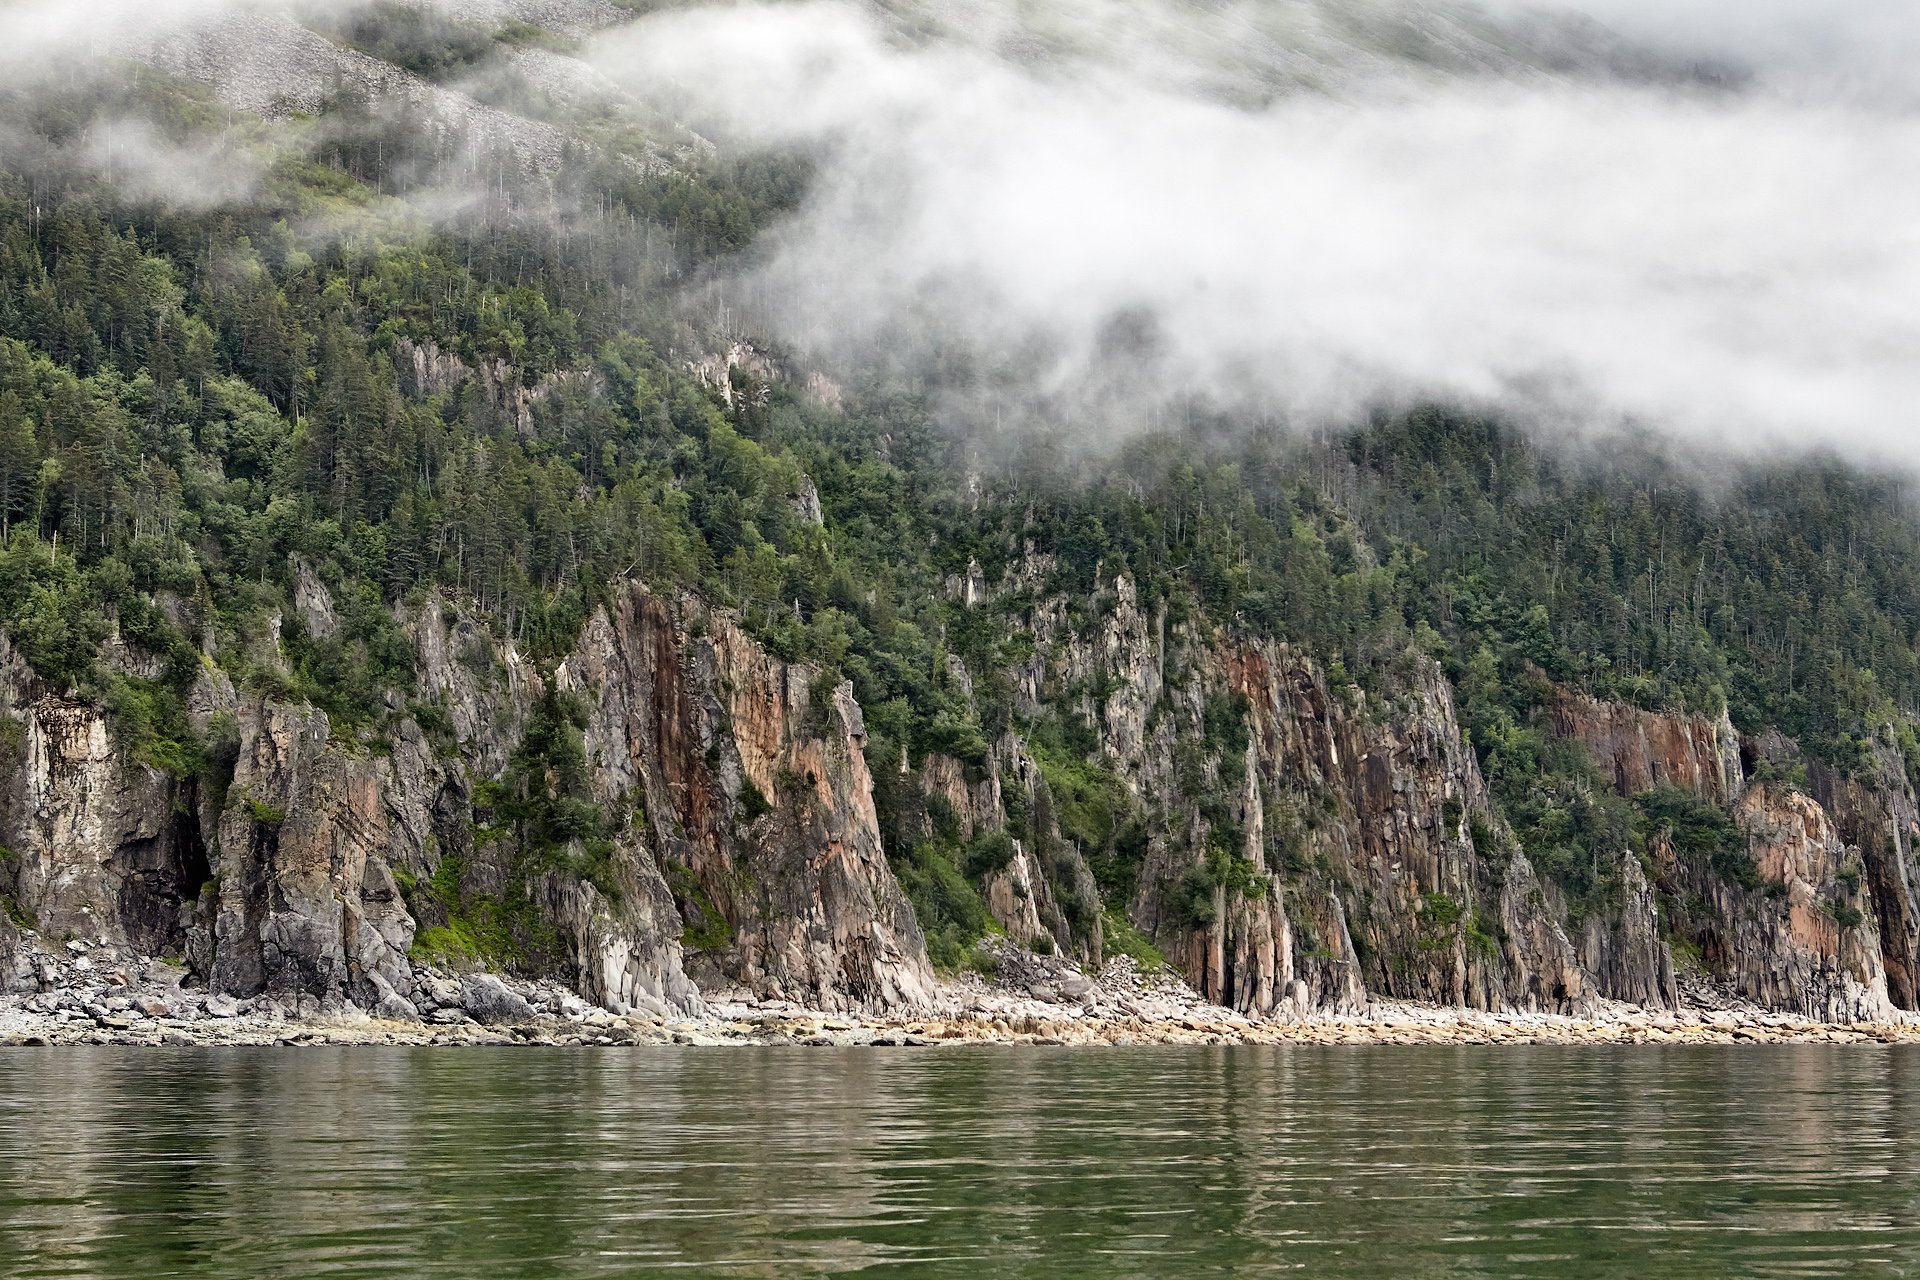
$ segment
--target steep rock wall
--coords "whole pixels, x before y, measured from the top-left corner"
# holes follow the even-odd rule
[[[590,692],[596,699],[586,731],[588,754],[602,803],[643,798],[653,846],[675,875],[682,907],[719,915],[726,939],[702,959],[716,979],[744,984],[760,994],[832,1008],[920,1003],[931,993],[931,975],[914,913],[885,862],[864,752],[865,726],[849,687],[816,688],[812,668],[781,663],[755,644],[725,615],[708,613],[688,598],[670,602],[633,584],[591,620],[556,678],[563,687]]]
[[[1870,888],[1862,881],[1859,854],[1845,845],[1822,807],[1808,795],[1770,785],[1757,785],[1748,791],[1737,811],[1764,889],[1756,895],[1717,879],[1704,885],[1710,907],[1703,950],[1710,967],[1725,976],[1740,994],[1763,1006],[1835,1021],[1884,1019],[1892,1014]]]
[[[1280,646],[1265,645],[1229,652],[1224,662],[1228,687],[1248,697],[1263,777],[1271,794],[1286,796],[1305,868],[1296,879],[1311,890],[1303,895],[1318,935],[1351,937],[1367,989],[1386,995],[1479,1007],[1582,1008],[1593,992],[1546,897],[1534,891],[1533,870],[1494,817],[1478,766],[1459,729],[1450,690],[1434,665],[1423,662],[1409,691],[1392,705],[1371,706],[1357,688],[1335,693],[1316,664]],[[1340,901],[1343,919],[1335,922],[1312,908],[1329,897]],[[1468,819],[1476,815],[1490,849],[1478,848]]]
[[[1901,753],[1888,726],[1881,726],[1872,737],[1870,763],[1860,774],[1850,777],[1816,761],[1807,767],[1812,792],[1831,815],[1844,841],[1860,850],[1868,890],[1872,899],[1890,999],[1899,1009],[1920,1009],[1920,808]]]
[[[179,809],[192,803],[192,792],[160,770],[131,759],[119,750],[104,709],[42,687],[4,638],[0,636],[0,716],[8,749],[0,763],[0,892],[41,934],[156,952],[177,939],[209,870],[191,824],[180,822]]]
[[[1879,771],[1850,779],[1816,763],[1807,769],[1817,798],[1788,785],[1746,779],[1740,741],[1727,720],[1656,713],[1561,691],[1548,710],[1553,731],[1584,743],[1620,795],[1631,797],[1671,784],[1730,812],[1745,838],[1758,882],[1743,883],[1676,849],[1672,840],[1655,832],[1651,881],[1632,854],[1623,852],[1621,915],[1588,920],[1581,957],[1611,996],[1644,1004],[1672,1004],[1675,968],[1665,936],[1683,937],[1697,952],[1706,976],[1763,1007],[1840,1020],[1882,1017],[1911,1000],[1915,932],[1911,833],[1916,829],[1911,794],[1889,737]],[[1777,765],[1792,764],[1798,753],[1786,739],[1772,735],[1749,749]]]
[[[1675,1008],[1680,1003],[1673,955],[1661,931],[1658,894],[1638,855],[1631,850],[1620,851],[1620,909],[1614,915],[1590,914],[1579,931],[1579,960],[1607,997],[1650,1008]]]
[[[1098,729],[1098,755],[1138,808],[1146,835],[1128,912],[1202,993],[1247,1012],[1361,1007],[1372,993],[1486,1007],[1582,1008],[1596,991],[1525,859],[1501,829],[1455,715],[1449,687],[1432,663],[1422,664],[1409,692],[1391,705],[1371,704],[1354,689],[1332,690],[1318,662],[1285,646],[1201,631],[1142,605],[1136,585],[1122,573],[1090,601],[1046,590],[1056,571],[1049,557],[1028,553],[998,590],[1033,602],[1025,620],[1034,654],[1007,670],[1018,719],[1079,715]],[[1467,815],[1498,836],[1499,850],[1476,849]],[[963,599],[978,603],[993,594],[968,576]]]
[[[539,856],[510,823],[482,825],[496,800],[483,792],[508,770],[546,684],[539,672],[456,609],[433,601],[400,617],[416,651],[415,712],[400,716],[379,748],[340,734],[319,709],[239,694],[210,666],[188,696],[189,717],[204,739],[232,738],[224,773],[182,780],[130,757],[102,707],[44,690],[0,644],[0,714],[10,728],[0,800],[0,895],[45,938],[81,937],[144,953],[179,953],[199,978],[220,991],[410,1014],[415,981],[408,953],[425,932],[470,947],[482,932],[514,950],[469,957],[559,976],[607,1007],[695,1008],[702,997],[688,972],[829,1008],[908,1005],[925,1001],[932,983],[916,921],[881,853],[859,709],[847,688],[817,688],[814,671],[774,660],[724,616],[632,586],[619,589],[554,675],[559,690],[581,696],[593,798],[617,821],[599,872],[579,874],[580,846]],[[297,575],[302,619],[330,615],[326,586],[310,574]]]
[[[418,856],[394,845],[405,838],[404,828],[391,820],[390,804],[413,801],[392,788],[389,762],[343,753],[331,740],[328,718],[318,710],[258,700],[238,716],[241,745],[227,802],[211,845],[211,948],[205,960],[209,985],[234,994],[276,993],[313,996],[326,1005],[376,1005],[388,995],[410,993],[414,982],[407,956],[415,928],[390,867]]]
[[[549,678],[461,610],[433,600],[400,612],[418,674],[379,743],[337,729],[320,710],[237,692],[211,663],[186,698],[192,724],[221,750],[222,767],[182,780],[129,755],[104,708],[40,685],[0,643],[0,831],[4,953],[23,919],[44,937],[101,939],[132,952],[177,953],[214,988],[409,1014],[414,991],[409,954],[425,941],[470,943],[482,905],[523,945],[482,959],[558,976],[607,1007],[695,1008],[704,985],[842,1009],[924,1003],[934,985],[918,924],[886,861],[862,715],[849,686],[769,654],[723,612],[626,582],[615,588]],[[1874,1018],[1912,1002],[1920,928],[1913,850],[1920,817],[1893,738],[1875,744],[1877,766],[1844,776],[1814,765],[1805,794],[1779,782],[1747,784],[1730,726],[1561,695],[1548,708],[1550,728],[1586,743],[1622,795],[1671,784],[1735,812],[1759,880],[1737,878],[1656,840],[1651,859],[1622,848],[1617,902],[1570,919],[1496,812],[1438,666],[1410,656],[1391,697],[1335,682],[1317,656],[1173,617],[1121,574],[1090,598],[1059,592],[1050,560],[1029,555],[996,590],[971,571],[959,588],[974,608],[1019,593],[1032,648],[994,676],[1012,691],[1012,725],[971,766],[934,752],[898,780],[952,820],[960,847],[992,861],[977,879],[990,913],[1015,940],[1098,964],[1105,950],[1103,909],[1120,909],[1207,996],[1254,1014],[1359,1008],[1378,995],[1486,1008],[1585,1009],[1604,996],[1660,1007],[1678,1003],[1671,938],[1684,938],[1712,978],[1764,1005],[1833,1018]],[[604,848],[538,846],[499,811],[501,784],[546,786],[522,755],[529,728],[557,696],[571,704],[593,808],[606,817]],[[325,583],[297,565],[295,607],[310,635],[334,617]],[[1088,834],[1088,795],[1112,805],[1110,843]],[[961,697],[974,697],[974,676],[952,659],[944,678]],[[269,667],[280,658],[271,637],[246,642]],[[109,656],[123,670],[145,670],[123,643]]]
[[[1606,702],[1562,689],[1556,691],[1548,712],[1556,734],[1582,742],[1619,795],[1632,796],[1663,785],[1679,786],[1710,802],[1726,805],[1737,800],[1743,782],[1739,738],[1724,710],[1717,718],[1665,715],[1620,703]]]

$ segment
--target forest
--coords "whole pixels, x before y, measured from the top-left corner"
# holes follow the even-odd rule
[[[182,701],[209,648],[240,688],[312,703],[374,751],[408,708],[412,658],[392,606],[432,595],[461,600],[537,664],[555,662],[617,579],[690,590],[736,614],[769,651],[851,680],[878,759],[943,754],[976,766],[1009,726],[1037,745],[1066,827],[1087,848],[1112,911],[1125,902],[1136,853],[1088,723],[1020,724],[997,677],[1029,601],[1014,593],[968,610],[945,585],[972,566],[997,583],[1029,546],[1053,556],[1054,588],[1093,600],[1124,571],[1147,604],[1223,632],[1281,638],[1322,657],[1333,681],[1389,691],[1407,680],[1409,654],[1436,658],[1458,690],[1472,746],[1517,839],[1574,903],[1599,890],[1596,855],[1653,824],[1713,824],[1664,798],[1617,800],[1541,724],[1554,685],[1655,709],[1729,714],[1743,733],[1778,728],[1812,758],[1848,771],[1876,726],[1892,725],[1912,772],[1920,768],[1920,533],[1906,480],[1822,458],[1715,460],[1649,434],[1560,441],[1487,413],[1433,403],[1303,432],[1258,431],[1224,411],[1200,427],[1068,443],[1039,422],[986,451],[942,423],[929,377],[853,370],[830,398],[734,367],[721,387],[693,367],[716,340],[693,316],[703,283],[805,196],[809,167],[800,155],[711,157],[640,171],[582,147],[543,177],[429,124],[344,96],[333,118],[360,121],[287,149],[241,141],[267,160],[248,198],[205,206],[129,190],[72,157],[102,111],[138,111],[162,134],[190,142],[219,112],[202,89],[149,73],[104,104],[95,91],[13,96],[0,204],[0,628],[46,686],[112,706],[132,757],[183,776],[214,768],[221,744],[196,739]],[[1003,849],[927,850],[922,809],[880,779],[888,852],[946,961],[988,925],[976,889]],[[344,625],[325,639],[284,624],[287,666],[249,660],[253,639],[287,604],[299,564],[328,584]],[[432,76],[474,55],[458,43],[375,26],[342,34]],[[478,186],[485,197],[433,219],[394,197],[441,182]],[[102,656],[114,636],[160,658],[152,675],[133,675]],[[437,378],[448,358],[481,377]]]

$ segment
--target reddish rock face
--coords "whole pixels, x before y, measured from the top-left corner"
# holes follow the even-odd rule
[[[1743,798],[1737,810],[1763,890],[1747,894],[1722,881],[1707,884],[1712,922],[1707,931],[1718,970],[1746,997],[1767,1008],[1790,1010],[1831,1021],[1883,1020],[1893,1015],[1870,889],[1863,881],[1859,853],[1845,844],[1820,803],[1803,793],[1773,785],[1755,785]]]
[[[1592,1003],[1596,985],[1583,970],[1550,899],[1494,814],[1474,757],[1459,729],[1450,688],[1432,663],[1422,663],[1415,685],[1389,705],[1370,705],[1358,689],[1331,689],[1316,663],[1281,646],[1263,645],[1227,652],[1219,663],[1227,685],[1247,698],[1253,730],[1254,784],[1292,820],[1305,869],[1286,905],[1294,932],[1343,942],[1349,957],[1327,947],[1296,948],[1302,969],[1320,969],[1310,987],[1325,988],[1348,969],[1374,994],[1488,1008],[1580,1009]],[[1477,848],[1470,818],[1476,817],[1490,849]]]
[[[702,932],[713,941],[692,966],[717,981],[748,986],[759,994],[837,1010],[924,1003],[933,985],[918,924],[885,859],[865,756],[864,720],[845,683],[830,691],[814,687],[815,670],[769,656],[725,615],[706,612],[688,598],[670,602],[632,584],[590,622],[557,679],[595,699],[585,734],[597,791],[609,805],[642,798],[649,821],[644,840],[685,913],[702,912]]]
[[[1650,712],[1624,704],[1605,702],[1563,690],[1556,692],[1549,711],[1555,734],[1582,742],[1620,795],[1631,796],[1666,784],[1681,787],[1714,804],[1731,804],[1738,796],[1742,778],[1738,737],[1724,713],[1717,720],[1698,716],[1681,717]]]
[[[1035,656],[1007,672],[1022,715],[1082,714],[1101,731],[1100,758],[1147,817],[1144,856],[1128,914],[1204,994],[1245,1012],[1360,1007],[1374,994],[1489,1007],[1580,1008],[1599,990],[1581,965],[1552,900],[1497,819],[1454,714],[1451,690],[1432,663],[1422,665],[1412,688],[1391,703],[1369,702],[1356,688],[1331,688],[1320,664],[1283,644],[1247,642],[1143,611],[1132,581],[1114,577],[1093,626],[1078,624],[1066,600],[1039,595],[1029,617]],[[1052,573],[1046,557],[1030,556],[1009,576],[1007,588],[1030,592]],[[986,591],[970,581],[956,586],[970,602]],[[1205,897],[1204,924],[1195,929],[1195,893]],[[1493,850],[1474,847],[1475,816]],[[1235,864],[1223,884],[1215,870],[1223,857]]]
[[[1859,850],[1877,927],[1890,999],[1901,1009],[1920,1009],[1920,863],[1915,850],[1920,847],[1920,807],[1903,758],[1889,730],[1881,729],[1872,738],[1869,764],[1853,777],[1817,763],[1809,766],[1810,787],[1831,815],[1843,841]]]
[[[1920,941],[1920,913],[1913,908],[1911,861],[1899,839],[1900,815],[1915,813],[1903,770],[1882,768],[1881,775],[1844,779],[1820,765],[1809,767],[1810,783],[1825,801],[1782,784],[1747,784],[1737,738],[1728,720],[1660,714],[1561,691],[1549,710],[1554,731],[1584,743],[1620,795],[1631,797],[1665,784],[1680,787],[1711,803],[1728,807],[1745,835],[1760,887],[1750,890],[1677,853],[1670,842],[1656,838],[1651,852],[1657,884],[1677,906],[1680,918],[1668,922],[1696,943],[1709,976],[1763,1007],[1840,1020],[1882,1017],[1914,1002],[1913,958]],[[1794,755],[1792,743],[1774,734],[1762,747],[1769,758]],[[1637,983],[1617,982],[1622,998],[1647,1002]],[[1607,963],[1583,947],[1583,957],[1598,971]],[[1684,906],[1696,900],[1709,904],[1704,913]]]
[[[189,700],[199,728],[225,723],[238,742],[224,802],[123,756],[103,712],[82,702],[33,697],[31,677],[0,647],[0,707],[25,723],[17,790],[0,796],[0,839],[19,852],[2,890],[49,929],[150,953],[178,949],[214,989],[373,1007],[414,993],[409,951],[419,929],[474,901],[507,902],[540,945],[508,960],[565,979],[602,1004],[695,1007],[702,997],[687,973],[819,1007],[844,1010],[924,1004],[932,986],[919,929],[882,853],[860,712],[848,688],[818,689],[812,668],[778,662],[723,616],[630,585],[590,622],[555,680],[584,701],[589,784],[615,836],[596,880],[524,861],[511,828],[482,829],[475,784],[505,770],[546,682],[511,650],[437,603],[403,620],[415,641],[422,696],[441,706],[453,739],[431,742],[406,718],[383,753],[339,741],[318,709],[239,697],[210,674]],[[302,584],[306,608],[331,609],[316,578]],[[461,902],[445,902],[448,860]]]

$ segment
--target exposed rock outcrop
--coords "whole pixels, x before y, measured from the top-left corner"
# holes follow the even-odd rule
[[[1672,952],[1661,934],[1658,895],[1636,853],[1623,849],[1620,856],[1621,899],[1618,913],[1609,918],[1597,913],[1588,915],[1580,932],[1579,961],[1598,983],[1601,991],[1610,998],[1649,1008],[1672,1009],[1680,1003]]]
[[[266,991],[310,994],[325,1004],[376,1004],[394,990],[405,996],[413,984],[407,955],[415,929],[390,866],[412,860],[393,846],[405,833],[389,821],[389,766],[384,762],[346,754],[331,742],[327,717],[319,711],[260,701],[240,718],[240,754],[212,847],[212,932],[207,981],[219,990],[243,996]]]
[[[552,174],[562,165],[568,137],[554,126],[487,106],[465,93],[435,85],[398,67],[332,41],[288,17],[275,13],[223,10],[208,18],[126,22],[118,30],[103,33],[115,53],[210,86],[225,104],[275,120],[297,113],[316,114],[343,97],[356,97],[375,112],[407,107],[416,123],[437,135],[432,141],[443,151],[469,147],[473,165],[505,157],[535,173]]]
[[[20,731],[0,819],[9,856],[0,893],[45,936],[94,938],[139,954],[180,953],[200,980],[221,993],[404,1011],[415,999],[409,954],[415,943],[512,949],[467,958],[551,972],[609,1009],[693,1009],[701,1000],[684,959],[717,981],[826,1008],[910,1007],[926,1001],[932,982],[916,921],[884,858],[863,750],[864,720],[847,687],[820,686],[814,670],[774,660],[726,617],[629,586],[583,630],[577,649],[554,673],[559,691],[580,695],[591,792],[603,812],[635,816],[615,824],[599,873],[582,874],[583,847],[543,854],[515,825],[488,818],[500,801],[484,788],[510,771],[547,682],[512,650],[452,608],[431,600],[400,619],[415,643],[420,711],[401,720],[383,751],[338,735],[324,712],[258,695],[242,697],[211,667],[188,698],[190,716],[204,738],[231,738],[231,772],[214,784],[182,780],[128,756],[102,707],[39,691],[24,667],[0,648],[0,709]],[[333,615],[324,584],[296,565],[297,608],[311,631]]]
[[[1787,1010],[1828,1021],[1871,1021],[1888,1019],[1893,1011],[1881,958],[1877,923],[1857,852],[1846,846],[1818,801],[1796,791],[1763,785],[1750,789],[1737,810],[1763,887],[1760,893],[1744,892],[1720,879],[1709,882],[1704,951],[1711,970],[1723,975],[1740,994],[1767,1008]]]
[[[1556,734],[1582,742],[1619,794],[1629,797],[1663,785],[1679,786],[1706,800],[1729,805],[1740,795],[1742,776],[1739,738],[1724,710],[1717,718],[1667,715],[1558,690],[1548,712]]]
[[[396,384],[403,393],[413,397],[454,396],[471,382],[484,402],[524,437],[534,434],[536,408],[567,388],[583,389],[591,393],[601,389],[597,372],[591,369],[563,369],[542,374],[529,385],[519,369],[500,358],[483,358],[471,365],[431,340],[417,342],[404,336],[393,341],[392,356]]]
[[[1909,930],[1912,868],[1897,834],[1913,802],[1890,739],[1878,773],[1850,780],[1817,763],[1807,770],[1827,804],[1789,784],[1746,780],[1740,741],[1727,720],[1662,714],[1560,692],[1550,709],[1553,730],[1584,743],[1620,795],[1633,797],[1663,786],[1678,786],[1710,804],[1729,807],[1747,841],[1752,872],[1677,849],[1671,834],[1655,833],[1651,883],[1632,854],[1623,854],[1620,915],[1587,920],[1581,958],[1613,998],[1668,1008],[1677,1000],[1676,975],[1666,937],[1678,937],[1697,953],[1706,977],[1759,1006],[1840,1021],[1880,1019],[1911,1003]],[[1780,769],[1795,763],[1792,743],[1774,733],[1747,753]]]
[[[458,607],[429,598],[397,614],[414,650],[416,681],[377,748],[314,708],[237,691],[210,662],[185,701],[217,764],[183,780],[127,751],[102,706],[44,689],[0,646],[0,703],[13,747],[0,803],[0,894],[43,937],[75,936],[130,954],[174,954],[215,993],[327,1009],[355,1005],[405,1020],[448,1004],[415,986],[421,955],[555,979],[613,1012],[698,1010],[702,987],[848,1012],[926,1006],[935,988],[918,922],[888,863],[860,708],[848,684],[771,655],[723,611],[623,582],[587,622],[571,652],[545,674]],[[1001,671],[982,674],[951,657],[938,675],[954,697],[981,699],[989,678],[1010,697],[1013,724],[978,754],[889,758],[889,782],[920,798],[904,840],[944,840],[1011,941],[1072,963],[1100,964],[1110,924],[1145,932],[1203,997],[1248,1015],[1360,1010],[1380,997],[1483,1009],[1588,1014],[1607,998],[1663,1009],[1681,1005],[1683,967],[1758,1005],[1831,1020],[1881,1019],[1911,1002],[1916,943],[1912,851],[1920,816],[1890,737],[1875,771],[1810,770],[1809,789],[1746,779],[1729,725],[1560,696],[1550,705],[1551,728],[1586,743],[1624,796],[1676,785],[1716,809],[1731,801],[1753,868],[1654,839],[1651,859],[1624,847],[1607,897],[1572,914],[1499,817],[1438,666],[1409,656],[1392,695],[1365,694],[1298,649],[1173,619],[1122,574],[1089,599],[1060,591],[1052,561],[1029,555],[996,587],[970,566],[955,601],[993,609],[1017,591],[1022,634]],[[294,562],[292,615],[316,638],[339,626],[326,584]],[[528,816],[579,797],[596,818],[555,837]],[[11,971],[11,916],[0,939],[0,971]]]
[[[1903,1009],[1920,1009],[1920,808],[1901,753],[1888,726],[1880,726],[1871,740],[1869,763],[1857,774],[1849,777],[1826,765],[1809,764],[1808,777],[1814,794],[1831,815],[1843,839],[1860,852],[1868,892],[1872,900],[1890,1000]]]
[[[185,914],[208,874],[192,823],[179,812],[192,802],[192,792],[155,767],[130,758],[115,741],[111,719],[101,706],[42,687],[4,637],[0,639],[0,834],[0,893],[10,909],[47,936],[82,939],[155,952],[178,940]]]
[[[672,603],[631,584],[587,624],[577,648],[556,676],[562,687],[590,691],[597,699],[585,731],[588,756],[602,803],[643,802],[652,837],[682,907],[719,935],[702,948],[705,967],[762,995],[832,1008],[915,1003],[926,998],[932,982],[918,925],[884,858],[864,753],[865,723],[848,686],[817,688],[814,670],[773,659],[723,614],[709,613],[687,598]]]
[[[1205,996],[1252,1014],[1291,1008],[1361,1008],[1372,993],[1481,1007],[1581,1008],[1596,995],[1546,897],[1532,890],[1532,870],[1506,839],[1497,859],[1475,846],[1466,816],[1478,813],[1487,832],[1500,830],[1476,762],[1459,730],[1448,685],[1431,662],[1422,665],[1407,695],[1392,705],[1371,705],[1356,689],[1331,687],[1319,663],[1282,645],[1203,633],[1142,607],[1136,585],[1122,573],[1088,606],[1048,587],[1057,571],[1050,558],[1029,553],[1000,588],[1035,600],[1026,621],[1034,652],[1007,672],[1020,717],[1077,716],[1097,729],[1101,757],[1142,816],[1143,856],[1128,911]],[[972,604],[986,592],[967,584],[964,599]]]

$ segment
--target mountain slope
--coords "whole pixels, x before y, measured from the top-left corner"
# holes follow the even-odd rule
[[[1374,996],[1578,1011],[1603,998],[1669,1008],[1711,984],[1765,1006],[1848,1020],[1917,1007],[1920,604],[1910,572],[1920,541],[1903,483],[1816,460],[1720,467],[1712,489],[1688,474],[1704,460],[1647,439],[1549,447],[1515,425],[1436,405],[1301,438],[1226,418],[1074,453],[1042,429],[990,448],[939,427],[936,378],[813,369],[726,331],[704,286],[804,196],[805,157],[706,151],[666,124],[561,105],[535,121],[276,19],[271,31],[236,21],[137,79],[8,98],[15,133],[0,194],[0,747],[0,872],[14,982],[37,984],[36,954],[70,934],[141,954],[175,954],[210,987],[405,1012],[424,959],[557,976],[607,1005],[693,1005],[722,988],[834,1008],[913,1005],[992,933],[1093,964],[1117,950],[1170,961],[1209,997],[1254,1014],[1358,1007]],[[94,140],[132,118],[153,152],[223,143],[243,194],[190,203],[110,173]],[[240,89],[226,69],[292,49],[336,62]],[[264,115],[233,117],[193,77]]]

